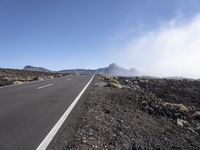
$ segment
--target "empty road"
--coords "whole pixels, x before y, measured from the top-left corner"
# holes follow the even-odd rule
[[[35,150],[51,130],[65,112],[79,94],[87,84],[93,76],[85,75],[81,75],[79,76],[71,76],[59,78],[38,82],[14,86],[11,86],[0,88],[0,150]]]

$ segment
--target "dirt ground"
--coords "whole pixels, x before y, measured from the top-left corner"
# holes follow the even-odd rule
[[[186,80],[149,79],[131,78],[115,78],[96,76],[87,95],[85,102],[83,104],[79,117],[73,119],[76,120],[71,131],[71,136],[68,136],[69,132],[67,128],[63,130],[59,138],[55,141],[55,144],[49,149],[61,149],[65,150],[74,149],[97,149],[120,150],[169,150],[175,149],[194,150],[200,150],[200,116],[198,116],[198,111],[200,107],[200,81]]]

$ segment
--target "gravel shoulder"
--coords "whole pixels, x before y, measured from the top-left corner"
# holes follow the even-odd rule
[[[74,149],[89,149],[130,150],[140,150],[169,149],[200,150],[200,115],[198,115],[200,104],[200,81],[186,80],[149,79],[131,78],[117,78],[96,76],[91,85],[90,88],[84,96],[84,99],[78,109],[70,123],[65,123],[62,128],[57,137],[52,143],[48,149],[61,149],[65,150]]]

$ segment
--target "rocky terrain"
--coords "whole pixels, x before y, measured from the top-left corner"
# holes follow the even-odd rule
[[[32,81],[41,80],[52,79],[58,77],[63,76],[63,74],[57,73],[49,73],[41,72],[29,71],[23,70],[7,69],[1,69],[0,67],[0,86],[3,86],[13,84],[20,84]]]
[[[189,150],[200,150],[200,81],[183,79],[179,80],[165,79],[124,78],[114,78],[110,77],[96,76],[89,90],[78,116],[76,118],[75,122],[70,126],[66,126],[60,134],[49,148],[50,149],[61,149],[66,150],[73,149],[92,149],[125,150],[170,150],[174,149]]]

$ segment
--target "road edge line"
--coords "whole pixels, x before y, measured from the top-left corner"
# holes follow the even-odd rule
[[[60,128],[63,124],[72,110],[73,110],[74,107],[81,97],[89,85],[92,81],[95,75],[93,75],[89,81],[83,89],[78,95],[72,103],[64,113],[54,126],[51,130],[47,135],[36,149],[37,150],[46,150],[48,146],[53,139],[56,134],[59,130]]]

